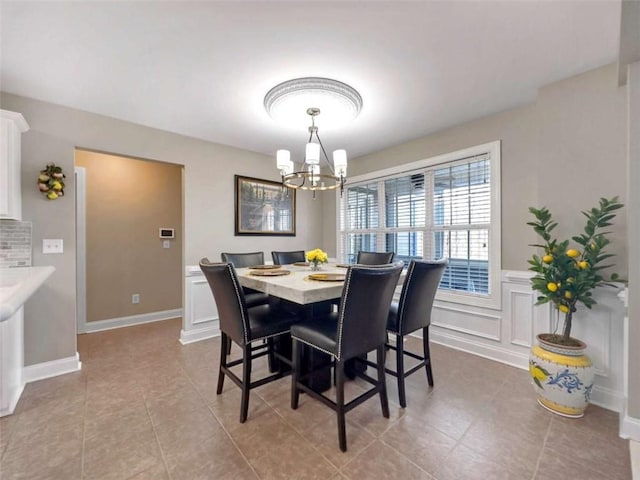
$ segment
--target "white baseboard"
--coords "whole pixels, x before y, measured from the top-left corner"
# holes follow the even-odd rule
[[[80,371],[82,365],[79,358],[79,353],[76,352],[75,356],[60,359],[27,366],[23,370],[23,379],[24,383],[27,383],[73,372]]]
[[[629,416],[625,408],[623,408],[620,415],[620,422],[619,431],[620,437],[640,442],[640,419]]]
[[[508,350],[498,345],[491,345],[486,343],[475,341],[455,335],[450,334],[440,330],[429,329],[429,338],[432,342],[502,363],[522,369],[528,369],[529,361],[528,353],[525,354]]]
[[[179,342],[184,345],[211,338],[215,337],[220,335],[220,329],[216,327],[207,327],[203,328],[187,331],[181,330]]]
[[[13,398],[10,399],[9,404],[6,408],[0,408],[0,417],[3,417],[7,415],[13,414],[18,402],[20,399],[26,383],[22,383],[16,390],[14,393]]]
[[[164,311],[154,312],[130,316],[103,320],[91,322],[87,322],[84,327],[84,333],[90,333],[125,327],[158,321],[166,320],[175,318],[182,317],[183,311],[182,309],[173,309]]]
[[[640,443],[630,439],[630,449],[632,472],[632,480],[640,480]]]
[[[590,403],[594,404],[606,409],[620,413],[622,411],[624,404],[624,398],[620,392],[616,392],[610,389],[594,385],[590,399]]]

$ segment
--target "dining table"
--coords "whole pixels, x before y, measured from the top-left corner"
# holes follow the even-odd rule
[[[319,271],[313,271],[310,265],[304,262],[280,266],[272,265],[260,265],[236,269],[237,276],[242,286],[266,293],[283,301],[279,308],[287,308],[294,311],[303,319],[308,319],[330,313],[341,296],[347,271],[349,265],[333,263],[322,264]],[[326,354],[313,349],[303,347],[302,360],[302,372],[316,370],[319,365],[327,365],[330,361],[330,357]],[[323,391],[331,388],[331,373],[328,369],[315,374],[308,381],[309,386],[318,391]],[[289,356],[291,347],[290,339],[280,339],[274,347],[282,354]],[[273,361],[272,368],[287,368]]]
[[[305,262],[281,266],[273,265],[256,266],[236,269],[237,276],[242,286],[254,289],[299,305],[311,305],[339,299],[341,296],[348,265],[344,264],[330,263],[322,264],[319,271],[312,271],[310,265]]]

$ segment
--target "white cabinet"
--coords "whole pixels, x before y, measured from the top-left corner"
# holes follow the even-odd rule
[[[20,113],[0,109],[0,218],[21,220],[22,215],[21,202],[21,134],[29,129],[28,124]]]

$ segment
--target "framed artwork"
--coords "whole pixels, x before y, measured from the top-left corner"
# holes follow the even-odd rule
[[[235,175],[235,235],[259,235],[282,236],[296,236],[296,190],[288,187],[283,188],[282,183],[243,176]]]

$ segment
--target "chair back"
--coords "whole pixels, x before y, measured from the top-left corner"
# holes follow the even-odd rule
[[[264,252],[238,253],[230,253],[222,252],[221,255],[222,262],[230,263],[236,268],[241,268],[259,265],[264,265]]]
[[[391,264],[395,255],[395,252],[379,252],[359,251],[357,257],[356,263],[362,265],[380,265]]]
[[[355,265],[348,268],[338,314],[338,333],[337,337],[338,349],[337,360],[347,359],[370,351],[385,343],[387,319],[392,298],[403,266],[395,265],[386,267],[370,268]]]
[[[234,267],[231,263],[210,263],[206,257],[200,261],[200,267],[208,282],[214,297],[217,307],[221,331],[237,343],[243,346],[249,342],[249,330],[247,309],[243,290],[237,278]]]
[[[284,265],[291,264],[297,262],[305,262],[305,251],[301,250],[302,251],[272,251],[271,253],[274,265]]]
[[[420,328],[424,328],[430,324],[431,312],[434,299],[444,271],[447,265],[448,261],[424,261],[410,260],[405,279],[398,304],[397,322],[398,332],[403,335],[410,333]]]

